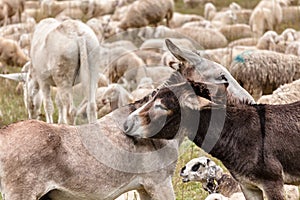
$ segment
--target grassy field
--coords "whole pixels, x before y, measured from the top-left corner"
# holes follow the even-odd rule
[[[23,101],[23,96],[22,92],[16,90],[18,83],[13,81],[8,80],[0,79],[0,128],[8,124],[18,121],[27,119],[27,116]],[[181,148],[181,152],[173,180],[174,187],[176,194],[177,200],[186,200],[203,199],[207,196],[207,192],[204,191],[200,183],[189,183],[183,184],[179,175],[180,170],[184,165],[187,162],[191,159],[203,155],[208,155],[189,141],[185,141]],[[229,5],[232,1],[239,3],[242,7],[247,8],[252,8],[256,5],[259,0],[215,0],[215,3],[218,9]],[[176,5],[176,11],[184,13],[203,14],[203,5],[197,8],[191,9],[187,8],[183,5],[182,0],[178,0],[175,5]],[[283,24],[279,26],[277,32],[279,33],[283,30],[288,27],[294,28],[298,30],[300,29],[300,23],[298,22],[296,23],[292,22],[289,24]],[[20,68],[0,68],[0,73],[7,72],[11,73],[20,71]],[[57,121],[57,115],[56,113],[53,120]]]

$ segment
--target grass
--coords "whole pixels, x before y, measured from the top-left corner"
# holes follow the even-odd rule
[[[176,171],[173,178],[173,183],[176,196],[176,200],[183,200],[204,199],[208,195],[206,191],[203,190],[201,184],[193,182],[187,183],[182,183],[181,179],[179,175],[181,168],[191,159],[199,156],[208,155],[189,141],[185,141],[180,148],[181,153],[178,161]],[[9,80],[0,79],[0,128],[6,125],[17,121],[26,120],[27,116],[23,100],[23,93],[16,91],[17,84],[19,83]],[[260,1],[258,0],[214,0],[217,8],[219,10],[224,7],[227,7],[230,3],[235,2],[242,6],[244,8],[252,8]],[[185,7],[182,0],[177,0],[175,6],[175,10],[182,13],[203,15],[204,4],[196,8],[189,8]],[[289,22],[289,23],[278,26],[276,30],[279,34],[286,28],[295,28],[296,30],[300,30],[300,22]],[[11,73],[20,71],[20,68],[0,68],[0,73],[7,72]],[[57,121],[57,112],[54,116],[54,121]],[[215,160],[218,164],[222,164],[219,161]],[[45,121],[44,117],[41,119]]]

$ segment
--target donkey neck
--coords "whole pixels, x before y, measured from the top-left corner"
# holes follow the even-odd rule
[[[225,166],[230,170],[233,166],[237,166],[237,162],[248,162],[247,157],[251,155],[255,154],[256,162],[260,159],[263,145],[262,144],[263,140],[261,130],[260,118],[256,109],[255,106],[247,105],[237,105],[233,107],[231,105],[224,109],[204,110],[200,112],[200,119],[197,133],[193,140],[196,145],[204,149],[208,153],[222,161]],[[257,149],[258,151],[253,152],[253,149]],[[243,161],[238,158],[244,158]],[[212,112],[216,112],[215,116]],[[207,144],[212,145],[214,146],[208,146]],[[206,144],[204,144],[206,140]]]

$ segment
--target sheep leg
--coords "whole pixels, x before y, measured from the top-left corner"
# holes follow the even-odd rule
[[[282,182],[269,182],[264,184],[263,188],[268,200],[283,200],[285,199],[284,190],[284,186]]]
[[[54,110],[53,103],[51,98],[50,85],[46,84],[43,84],[41,87],[41,89],[43,94],[43,98],[44,108],[46,116],[46,122],[49,123],[53,123],[53,115],[52,117]]]
[[[254,188],[252,187],[250,188],[246,186],[241,185],[241,188],[244,195],[246,199],[247,200],[263,200],[263,192],[258,188]]]

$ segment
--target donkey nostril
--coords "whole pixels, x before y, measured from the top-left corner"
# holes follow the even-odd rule
[[[123,128],[126,133],[128,129],[128,125],[126,120],[123,125]]]
[[[123,125],[123,129],[125,133],[126,134],[127,134],[131,131],[133,127],[133,123],[130,121],[126,120]]]

